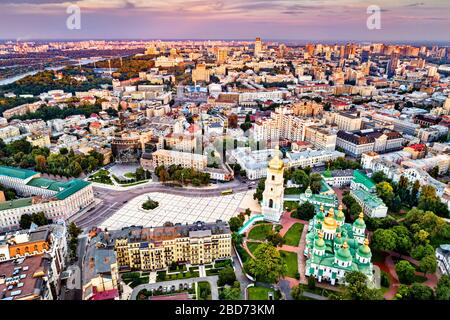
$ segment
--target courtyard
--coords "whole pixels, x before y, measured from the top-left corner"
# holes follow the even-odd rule
[[[197,221],[214,222],[219,219],[225,221],[227,221],[239,212],[244,210],[252,205],[251,201],[254,191],[250,190],[246,192],[237,193],[224,196],[206,197],[193,197],[174,195],[158,192],[141,195],[131,200],[127,203],[114,214],[102,223],[101,228],[107,228],[113,230],[132,225],[148,227],[153,226],[162,226],[165,222],[182,223],[193,223]],[[159,202],[159,207],[152,210],[146,210],[142,209],[142,204],[149,199]]]

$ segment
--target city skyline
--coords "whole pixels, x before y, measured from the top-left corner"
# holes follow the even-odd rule
[[[450,41],[446,32],[450,27],[450,3],[441,0],[421,1],[401,0],[394,3],[384,0],[375,2],[367,1],[342,0],[338,1],[247,0],[241,3],[234,0],[211,2],[200,0],[181,1],[177,0],[160,1],[130,0],[97,1],[87,0],[70,2],[53,0],[22,0],[18,1],[2,0],[0,6],[0,38],[22,40],[43,39],[176,39],[253,39],[256,33],[265,39],[293,41],[309,40],[336,41],[348,39],[354,41],[402,41],[406,42],[429,41]],[[69,30],[66,26],[67,17],[66,8],[73,3],[81,8],[81,30]],[[378,5],[381,10],[381,30],[369,30],[366,25],[368,15],[367,8],[371,5]],[[27,24],[22,23],[26,18]]]

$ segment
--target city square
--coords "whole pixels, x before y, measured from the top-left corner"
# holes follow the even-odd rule
[[[197,221],[212,222],[219,220],[227,221],[239,212],[249,208],[255,210],[255,204],[252,197],[254,192],[250,191],[221,196],[211,197],[193,197],[174,195],[158,192],[141,195],[131,200],[112,216],[102,223],[101,228],[116,229],[132,225],[148,227],[153,226],[159,226],[169,221],[175,223],[192,223]],[[142,204],[149,199],[159,202],[159,206],[152,210],[146,210],[142,209]]]

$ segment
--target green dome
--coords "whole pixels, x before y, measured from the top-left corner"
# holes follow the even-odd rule
[[[336,257],[338,260],[347,262],[348,261],[352,261],[352,256],[348,247],[347,243],[345,242],[343,246],[337,251],[336,256]]]
[[[361,229],[365,229],[366,227],[366,225],[363,218],[364,216],[365,215],[361,212],[358,219],[357,218],[353,224],[353,226],[354,226]]]
[[[307,240],[312,242],[313,240],[314,242],[314,234],[311,232],[307,234],[306,238]]]
[[[319,211],[316,215],[316,220],[320,220],[323,221],[325,217],[324,218],[324,213],[321,211]]]
[[[316,229],[321,230],[322,228],[322,224],[320,223],[316,223],[315,227]]]
[[[321,238],[320,238],[315,241],[314,246],[316,249],[321,250],[325,249],[325,241]]]
[[[343,241],[342,237],[335,237],[334,242],[336,244],[337,244],[341,245],[343,242]]]
[[[343,210],[339,210],[336,216],[336,219],[339,221],[343,221],[345,218],[345,214],[341,211]]]
[[[370,260],[371,256],[372,256],[370,247],[368,246],[369,242],[367,238],[362,245],[358,248],[358,255],[365,258],[369,258]]]

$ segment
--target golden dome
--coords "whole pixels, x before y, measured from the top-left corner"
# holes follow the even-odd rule
[[[365,246],[368,246],[369,244],[369,239],[367,238],[365,238],[364,243]]]
[[[338,226],[336,221],[333,216],[332,214],[331,216],[327,216],[324,220],[323,227],[325,229],[332,230],[336,230],[336,229]]]
[[[344,210],[343,209],[343,205],[341,204],[343,203],[339,204],[338,209],[340,211]]]
[[[279,146],[275,147],[275,154],[273,158],[269,161],[269,168],[276,170],[281,170],[284,166],[284,162],[280,159],[279,154]]]
[[[322,211],[323,213],[324,209],[323,203],[320,207],[320,211]]]
[[[364,213],[361,211],[359,215],[359,219],[364,219]]]

